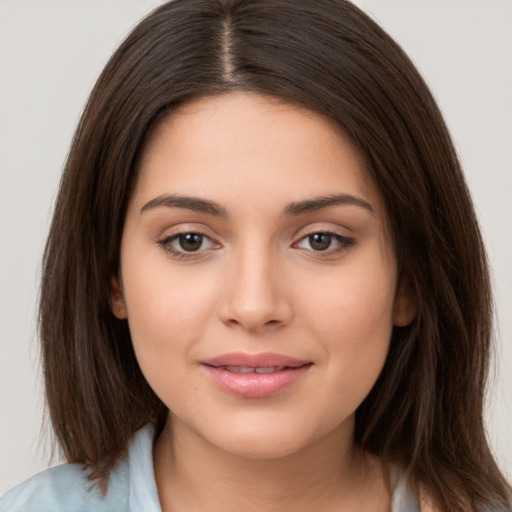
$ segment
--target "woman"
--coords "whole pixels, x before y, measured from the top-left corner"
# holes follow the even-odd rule
[[[41,474],[2,498],[4,510],[27,509],[187,510],[245,508],[260,510],[418,510],[507,510],[509,489],[490,455],[482,422],[482,404],[490,337],[490,295],[485,255],[468,192],[444,123],[423,81],[397,45],[353,5],[343,1],[188,1],[169,2],[138,25],[112,58],[95,87],[78,128],[64,173],[45,256],[41,303],[41,333],[48,403],[55,432],[70,464]]]

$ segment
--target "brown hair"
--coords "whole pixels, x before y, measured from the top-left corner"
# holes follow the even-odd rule
[[[47,398],[53,429],[68,461],[89,464],[95,477],[106,475],[124,453],[135,431],[149,421],[161,425],[167,411],[144,379],[133,353],[127,322],[114,318],[109,306],[110,277],[117,274],[121,238],[127,204],[136,177],[137,160],[149,129],[179,104],[201,96],[244,90],[270,95],[313,109],[337,121],[360,150],[387,205],[399,265],[414,289],[419,305],[418,317],[409,327],[395,328],[387,361],[378,381],[356,413],[356,440],[363,448],[402,466],[429,489],[442,510],[465,511],[491,506],[506,510],[510,489],[496,465],[488,447],[482,417],[485,384],[489,360],[492,305],[486,258],[472,203],[445,124],[426,85],[400,47],[366,15],[346,0],[174,0],[157,9],[136,27],[108,62],[90,97],[74,137],[62,180],[44,258],[40,305],[40,330]]]

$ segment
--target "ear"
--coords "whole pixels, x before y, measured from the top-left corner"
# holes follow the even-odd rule
[[[110,283],[111,284],[110,295],[110,305],[112,312],[116,318],[121,319],[127,319],[127,311],[121,287],[118,278],[113,276]]]
[[[400,281],[395,300],[393,315],[393,325],[399,327],[403,327],[408,325],[416,318],[418,310],[418,305],[415,291],[408,277],[402,274]]]

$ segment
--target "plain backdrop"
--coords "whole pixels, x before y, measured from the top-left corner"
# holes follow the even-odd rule
[[[48,465],[49,444],[46,437],[40,437],[43,408],[35,319],[41,254],[61,171],[74,129],[89,92],[107,59],[128,32],[144,14],[163,2],[147,0],[0,0],[0,494]],[[461,158],[480,218],[492,265],[497,305],[497,351],[486,413],[490,439],[497,457],[508,478],[512,479],[512,212],[512,0],[359,0],[357,4],[372,15],[400,43],[415,62],[431,87],[447,120]]]

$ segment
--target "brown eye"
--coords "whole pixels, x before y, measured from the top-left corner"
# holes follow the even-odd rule
[[[308,234],[299,240],[294,246],[301,249],[327,257],[328,256],[335,256],[356,244],[356,239],[346,237],[334,232],[323,232],[319,231]]]
[[[179,245],[181,249],[187,252],[191,252],[198,251],[201,247],[203,243],[203,235],[196,233],[187,233],[179,235],[178,240]]]
[[[187,257],[203,255],[208,251],[215,248],[218,248],[217,244],[208,236],[199,232],[183,232],[170,236],[158,241],[158,245],[167,252],[172,255],[181,259]]]
[[[315,233],[308,236],[308,241],[311,248],[316,251],[324,251],[330,248],[332,241],[332,236],[328,233]]]

